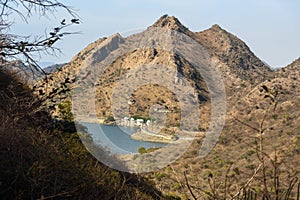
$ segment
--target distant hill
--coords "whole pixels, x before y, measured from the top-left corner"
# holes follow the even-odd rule
[[[53,73],[54,72],[60,68],[65,65],[65,63],[63,64],[55,64],[48,66],[42,69],[48,74]]]
[[[52,73],[63,66],[65,64],[56,64],[48,66],[42,69],[43,71],[37,69],[31,66],[25,65],[22,61],[18,60],[16,61],[8,62],[7,61],[3,67],[3,69],[8,70],[20,77],[23,81],[29,84],[33,84],[37,81],[43,78],[48,74]]]

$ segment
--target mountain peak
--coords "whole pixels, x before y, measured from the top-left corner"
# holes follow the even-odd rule
[[[285,67],[281,69],[284,71],[287,70],[290,70],[298,72],[300,70],[296,70],[300,68],[300,56],[299,58],[295,60],[291,63]],[[291,73],[293,73],[292,71]]]
[[[212,25],[210,29],[217,30],[224,30],[217,24],[213,24],[215,25]]]
[[[183,25],[182,24],[177,18],[173,16],[169,16],[166,14],[159,18],[151,27],[166,28],[177,31],[182,32],[187,32],[188,30],[188,28],[187,28]]]
[[[265,76],[270,72],[270,68],[261,61],[250,49],[245,42],[244,42],[236,36],[230,33],[223,29],[219,25],[215,24],[208,29],[194,34],[194,38],[202,45],[206,48],[211,56],[217,57],[220,62],[224,63],[228,66],[230,66],[230,70],[239,77],[243,77],[245,80],[252,80],[254,76],[257,76],[257,81],[259,77]]]

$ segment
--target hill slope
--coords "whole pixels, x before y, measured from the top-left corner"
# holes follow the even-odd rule
[[[41,103],[28,87],[23,84],[19,79],[10,72],[0,70],[0,164],[0,199],[43,199],[52,198],[59,199],[113,199],[117,198],[130,199],[162,199],[161,194],[150,184],[140,177],[116,171],[108,168],[91,156],[81,142],[77,134],[73,123],[69,122],[58,122],[53,125],[53,120],[44,108],[41,108]]]

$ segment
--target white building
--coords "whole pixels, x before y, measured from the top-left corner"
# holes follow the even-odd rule
[[[125,127],[126,126],[130,126],[130,118],[128,117],[124,117],[123,122]]]
[[[135,126],[135,122],[134,118],[131,118],[130,121],[130,126],[133,127]]]
[[[142,119],[137,119],[136,121],[136,125],[138,126],[142,126],[140,125],[144,124],[144,120]]]
[[[149,127],[151,125],[151,121],[149,120],[147,120],[146,125]]]

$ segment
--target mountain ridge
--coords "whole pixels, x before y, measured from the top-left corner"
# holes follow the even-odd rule
[[[233,105],[237,97],[232,96],[233,93],[237,96],[243,96],[245,91],[250,92],[254,86],[268,79],[274,77],[273,71],[258,58],[255,55],[245,43],[237,37],[223,29],[217,24],[206,30],[194,33],[188,30],[178,19],[172,16],[165,15],[161,17],[152,25],[148,29],[152,27],[157,28],[165,28],[169,30],[178,31],[185,34],[194,39],[202,45],[203,45],[217,67],[221,72],[228,96],[227,98],[229,105]],[[40,81],[33,88],[42,96],[53,99],[48,103],[53,110],[53,114],[58,118],[58,112],[57,103],[67,99],[71,100],[70,92],[76,79],[76,74],[83,63],[88,57],[92,59],[92,63],[97,63],[99,58],[106,55],[106,50],[117,48],[114,46],[124,42],[125,38],[118,34],[115,34],[107,38],[102,38],[90,44],[76,55],[72,59],[69,63],[49,77],[47,83]],[[156,49],[140,50],[132,52],[118,58],[115,63],[119,63],[108,67],[110,72],[103,72],[109,77],[116,76],[116,70],[118,66],[123,66],[122,70],[125,72],[132,68],[131,65],[155,63],[156,58],[160,64],[169,64],[163,60],[165,59],[181,68],[186,68],[183,66],[189,66],[189,63],[185,61],[180,61],[181,58],[177,56],[169,56],[168,53]],[[201,99],[209,99],[207,94],[203,96],[203,91],[207,91],[205,83],[196,83],[202,86],[197,88],[199,96],[202,96]],[[103,105],[111,105],[108,101],[111,97],[105,94],[101,96],[98,95],[98,101],[103,103]],[[139,112],[140,115],[145,115],[145,111],[149,108],[149,104],[142,103],[132,110],[138,111],[137,107],[146,108],[143,112]],[[195,80],[185,74],[184,76],[194,84]],[[100,109],[102,114],[109,107],[105,106],[105,109]],[[167,104],[163,105],[169,107],[175,102]],[[106,93],[108,94],[113,90],[109,89]],[[101,113],[98,117],[105,118]],[[159,103],[151,100],[149,103]],[[201,77],[201,75],[195,75],[195,77]],[[136,99],[135,102],[143,102]],[[117,43],[111,42],[116,39]],[[198,82],[204,81],[199,78]],[[171,93],[166,96],[172,97]]]

